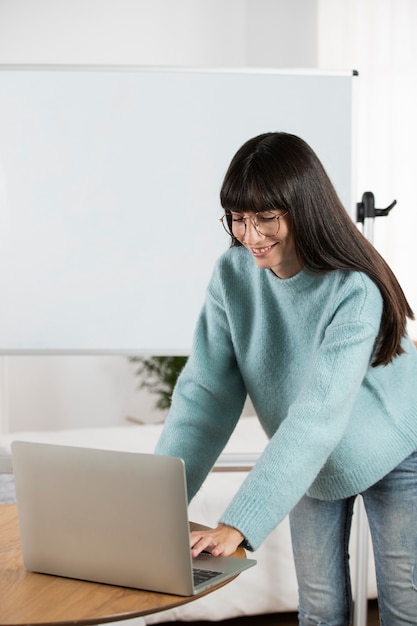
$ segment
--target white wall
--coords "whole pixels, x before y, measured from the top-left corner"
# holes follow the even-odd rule
[[[317,4],[316,0],[247,0],[246,5],[246,25],[245,56],[247,66],[291,68],[313,68],[317,66],[318,56],[318,34],[317,25],[318,19]]]
[[[110,64],[217,67],[236,66],[298,67],[314,67],[317,60],[316,0],[0,0],[0,63]]]
[[[0,0],[0,64],[103,64],[220,67],[315,67],[317,63],[317,2],[313,0]],[[152,410],[155,398],[136,390],[137,385],[132,366],[125,357],[69,356],[13,356],[0,359],[0,431],[31,429],[49,429],[119,424],[128,416],[154,421],[164,416]]]
[[[0,58],[2,63],[112,64],[168,65],[241,65],[244,57],[245,15],[241,0],[22,0],[0,0]]]
[[[412,307],[417,315],[417,283],[415,277],[415,244],[417,228],[417,199],[415,191],[415,147],[417,139],[417,40],[414,34],[417,21],[417,2],[413,0],[318,0],[318,65],[327,69],[355,68],[359,71],[358,92],[357,184],[359,198],[366,190],[374,193],[377,208],[385,208],[396,198],[397,204],[388,217],[379,218],[375,221],[373,242],[394,271]],[[417,339],[417,321],[409,322],[409,332],[413,339]]]

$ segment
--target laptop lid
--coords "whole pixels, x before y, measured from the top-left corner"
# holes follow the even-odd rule
[[[180,595],[193,595],[236,575],[241,571],[255,564],[255,560],[205,555],[192,559],[189,542],[189,530],[184,463],[182,459],[149,454],[114,451],[41,443],[14,441],[11,447],[24,566],[29,570],[73,578]],[[194,585],[193,568],[218,572],[210,579]]]

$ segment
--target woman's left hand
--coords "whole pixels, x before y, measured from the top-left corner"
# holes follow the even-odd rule
[[[216,529],[211,529],[194,531],[190,533],[190,543],[193,557],[197,556],[203,551],[208,551],[214,556],[229,556],[234,553],[240,544],[244,539],[243,535],[236,529],[232,527],[223,524],[219,524]]]

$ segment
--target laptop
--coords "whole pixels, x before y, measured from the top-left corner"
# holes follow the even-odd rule
[[[214,556],[204,553],[195,558],[191,557],[184,462],[181,458],[42,443],[14,441],[11,446],[18,515],[24,565],[31,571],[121,586],[185,596],[195,595],[233,577],[256,563],[253,559]]]

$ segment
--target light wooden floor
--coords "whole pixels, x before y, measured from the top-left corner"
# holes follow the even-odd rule
[[[251,616],[232,619],[215,622],[209,621],[185,622],[171,622],[164,624],[160,624],[157,626],[169,626],[174,623],[181,624],[185,626],[268,626],[293,626],[298,624],[296,613],[278,613],[269,615],[257,616]],[[367,626],[379,626],[378,610],[376,601],[370,601],[368,608],[368,617]]]

